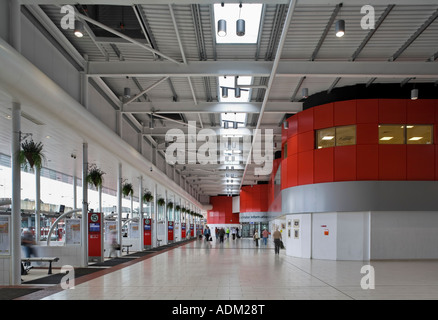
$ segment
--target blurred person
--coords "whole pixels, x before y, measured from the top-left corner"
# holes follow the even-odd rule
[[[256,247],[260,246],[258,245],[258,241],[260,238],[259,234],[257,229],[255,229],[254,233],[253,238],[256,244]]]
[[[266,246],[267,244],[267,240],[270,234],[270,233],[265,227],[262,233],[263,244]]]
[[[282,240],[282,236],[280,230],[279,232],[278,227],[276,227],[276,231],[273,233],[273,237],[275,246],[275,254],[279,254],[280,249]]]

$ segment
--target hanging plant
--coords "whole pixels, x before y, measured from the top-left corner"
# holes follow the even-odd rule
[[[97,168],[96,164],[93,164],[89,166],[88,174],[86,178],[87,183],[88,183],[95,186],[97,188],[102,186],[103,182],[103,175],[106,173],[104,172],[98,168]]]
[[[186,208],[183,207],[181,210],[182,213],[186,213],[187,212]]]
[[[122,193],[125,197],[129,195],[132,196],[134,191],[133,188],[132,184],[130,183],[124,183],[122,187]]]
[[[167,209],[170,210],[174,209],[173,208],[173,202],[169,202],[167,205]]]
[[[180,212],[181,210],[181,206],[180,205],[176,205],[175,210],[175,211]]]
[[[165,204],[165,200],[163,198],[159,198],[157,201],[157,204],[160,206],[164,206]]]
[[[28,164],[31,168],[35,167],[40,168],[42,167],[42,162],[45,158],[42,152],[43,146],[41,142],[36,143],[32,140],[27,141],[23,141],[21,145],[21,149],[19,155],[19,160],[20,164],[25,166],[26,168]]]
[[[152,196],[151,192],[147,191],[149,192],[146,192],[143,196],[143,200],[145,203],[149,203],[153,201],[153,194]]]

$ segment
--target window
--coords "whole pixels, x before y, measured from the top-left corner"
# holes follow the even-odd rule
[[[285,143],[284,146],[283,155],[283,159],[286,159],[287,157],[287,152],[288,154],[287,147],[287,143]]]
[[[394,125],[379,125],[379,144],[433,144],[433,125]]]
[[[317,147],[318,149],[330,147],[341,146],[352,145],[356,144],[356,128],[355,124],[350,126],[345,126],[335,127],[318,130],[316,131],[316,135]]]

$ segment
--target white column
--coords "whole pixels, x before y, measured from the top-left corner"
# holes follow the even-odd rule
[[[153,213],[152,226],[152,247],[156,247],[157,245],[157,220],[158,220],[157,216],[158,212],[157,207],[157,184],[155,184],[154,187],[153,203],[154,203]]]
[[[121,255],[122,237],[122,165],[120,162],[118,166],[117,188],[117,204],[118,202],[117,209],[117,234],[118,232],[117,239],[120,246],[120,250],[118,254]]]
[[[11,156],[12,179],[11,224],[11,276],[10,281],[11,285],[17,285],[21,284],[21,172],[19,160],[20,144],[20,140],[21,136],[20,132],[21,128],[21,107],[20,103],[13,102],[12,107],[12,133]]]
[[[140,245],[139,247],[141,252],[144,248],[144,227],[143,218],[144,220],[143,211],[143,178],[144,177],[140,176],[139,181],[139,229],[139,236]]]
[[[41,170],[42,169],[37,166],[35,166],[35,181],[36,189],[35,187],[36,192],[35,197],[35,241],[38,245],[39,244],[41,231],[40,214],[41,200],[40,201],[41,196],[40,187],[41,186],[40,181],[40,174]]]
[[[82,219],[81,223],[82,245],[82,257],[81,266],[84,267],[88,266],[88,186],[86,180],[88,172],[88,143],[84,142],[83,145],[83,149],[82,180]]]
[[[168,244],[168,210],[167,206],[168,200],[167,190],[165,190],[165,197],[164,214],[164,218],[165,216],[164,223],[164,232],[165,230],[164,239],[164,244]]]

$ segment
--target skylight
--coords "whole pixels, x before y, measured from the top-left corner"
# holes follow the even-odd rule
[[[227,21],[227,32],[226,36],[221,37],[216,34],[216,43],[223,43],[221,44],[229,43],[250,44],[257,43],[261,17],[262,8],[262,4],[248,4],[246,3],[242,4],[242,8],[239,8],[239,4],[233,4],[225,3],[223,7],[219,4],[214,4],[214,9],[215,29],[217,28],[218,20],[222,19]],[[236,36],[236,20],[241,19],[245,20],[245,35],[241,36]]]
[[[224,126],[224,122],[229,122],[229,127],[227,127],[231,129],[233,128],[233,124],[236,123],[238,124],[238,127],[245,127],[245,126],[247,115],[246,113],[236,113],[233,112],[229,113],[223,113],[221,114],[222,126]]]
[[[235,98],[235,89],[228,89],[228,97],[223,98],[221,89],[222,87],[235,88],[235,76],[230,76],[224,77],[220,76],[219,79],[220,95],[219,93],[220,102],[248,102],[250,95],[250,89],[245,89],[241,90],[241,94],[240,98]],[[252,77],[248,76],[239,76],[237,83],[239,85],[250,85],[252,81]]]

